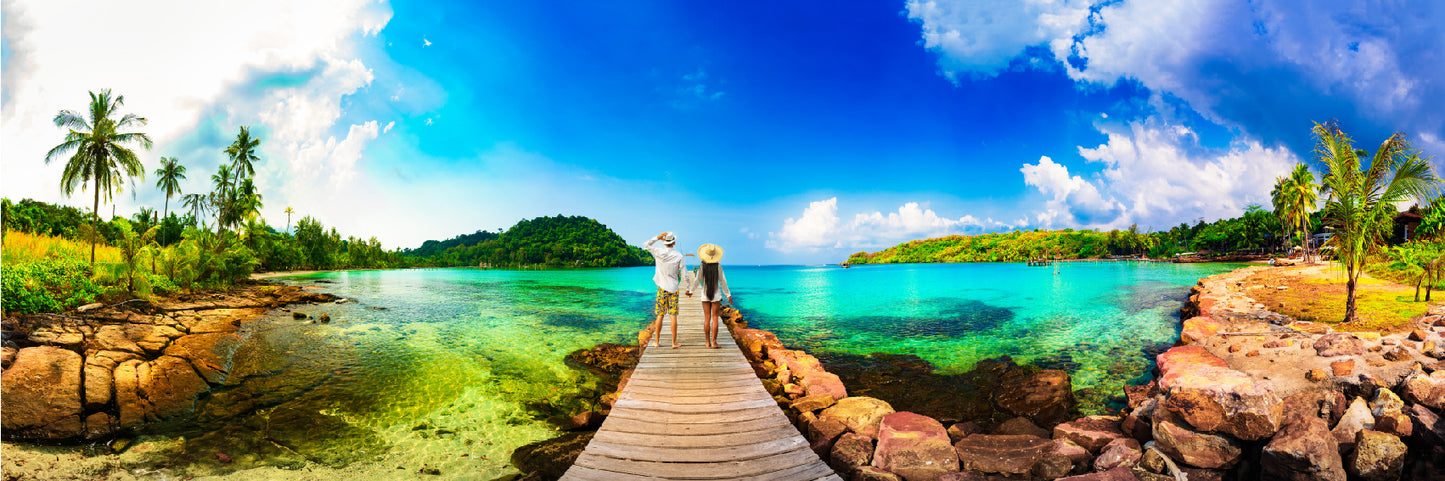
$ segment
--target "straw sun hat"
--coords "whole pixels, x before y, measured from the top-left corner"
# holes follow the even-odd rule
[[[716,263],[720,261],[725,251],[720,247],[714,244],[708,243],[699,247],[697,255],[701,262],[710,263]]]

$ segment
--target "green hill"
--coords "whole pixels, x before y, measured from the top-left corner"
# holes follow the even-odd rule
[[[428,240],[419,249],[405,251],[405,255],[415,257],[430,257],[431,264],[442,266],[464,266],[485,265],[497,267],[535,265],[558,267],[620,267],[652,265],[652,257],[642,248],[628,245],[621,237],[601,223],[587,217],[558,215],[521,221],[504,232],[497,234],[481,231],[442,241]]]

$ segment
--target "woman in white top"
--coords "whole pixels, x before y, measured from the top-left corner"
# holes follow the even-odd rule
[[[687,290],[687,295],[691,296],[700,283],[703,287],[702,298],[703,311],[705,322],[705,330],[708,347],[717,348],[718,322],[721,300],[725,297],[731,306],[732,298],[728,288],[725,276],[719,263],[723,255],[723,249],[714,244],[704,244],[699,249],[697,255],[701,263],[698,275],[694,276]]]

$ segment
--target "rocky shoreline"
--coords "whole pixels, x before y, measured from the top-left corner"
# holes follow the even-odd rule
[[[770,332],[749,328],[736,310],[725,311],[724,320],[762,382],[819,455],[842,477],[855,481],[1053,479],[1074,480],[1215,480],[1236,479],[1347,480],[1445,479],[1445,349],[1445,306],[1414,319],[1414,328],[1398,333],[1336,332],[1327,325],[1301,321],[1270,311],[1246,294],[1250,289],[1282,287],[1245,285],[1252,274],[1269,267],[1257,265],[1199,280],[1183,310],[1181,342],[1159,355],[1154,380],[1119,392],[1128,404],[1116,414],[1079,417],[1067,372],[1017,365],[1007,358],[983,361],[972,373],[952,379],[961,394],[951,400],[910,399],[907,387],[886,389],[931,371],[900,355],[897,372],[876,373],[868,394],[900,397],[909,410],[898,411],[887,400],[854,394],[813,355],[787,348]],[[638,354],[623,345],[573,354],[616,366],[617,390],[598,399],[603,408],[574,416],[567,436],[518,448],[512,462],[532,480],[554,479],[569,467],[622,388]]]
[[[67,313],[12,316],[3,320],[3,372],[0,376],[0,395],[4,398],[3,423],[4,440],[46,443],[71,443],[100,440],[168,429],[204,418],[214,421],[250,411],[258,400],[224,395],[238,382],[229,378],[233,355],[244,339],[247,323],[271,310],[294,304],[336,302],[338,297],[293,286],[248,283],[223,292],[151,300],[133,300],[110,306],[92,304]]]

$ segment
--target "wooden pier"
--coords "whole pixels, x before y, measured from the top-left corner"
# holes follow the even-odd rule
[[[719,331],[719,349],[706,348],[700,301],[684,296],[680,299],[678,338],[683,347],[671,350],[670,320],[664,320],[661,334],[662,347],[648,347],[605,421],[562,480],[759,480],[842,480],[810,448],[808,442],[789,421],[757,377],[724,325]]]

